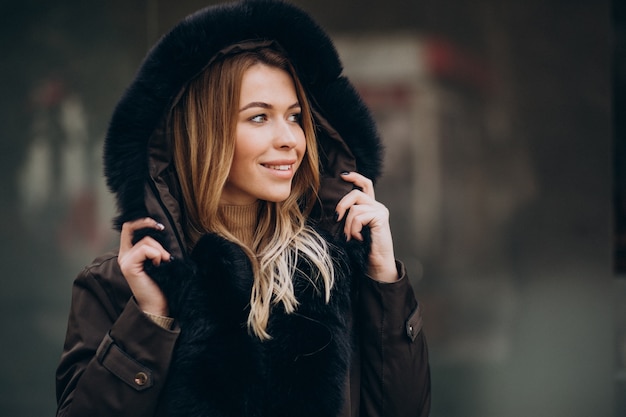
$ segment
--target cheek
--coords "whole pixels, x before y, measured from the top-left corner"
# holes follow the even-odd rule
[[[304,133],[301,130],[300,132],[297,145],[296,144],[297,151],[301,159],[306,151],[307,147],[307,145]]]
[[[259,146],[259,141],[255,139],[254,135],[248,134],[244,131],[239,133],[236,139],[233,160],[233,166],[237,163],[241,163],[252,159],[260,152],[258,148]]]

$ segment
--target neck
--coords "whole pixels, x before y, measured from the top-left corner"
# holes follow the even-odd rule
[[[261,202],[257,201],[249,205],[220,205],[219,209],[225,226],[233,235],[249,248],[251,248],[254,238],[254,234],[258,220],[258,211],[260,203]]]

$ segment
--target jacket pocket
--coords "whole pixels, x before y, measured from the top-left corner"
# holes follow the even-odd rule
[[[132,358],[117,345],[111,336],[107,333],[99,347],[96,353],[97,360],[101,365],[128,385],[138,391],[143,391],[153,386],[153,378],[151,370]]]
[[[406,333],[410,340],[413,342],[422,329],[423,323],[421,311],[421,304],[418,305],[411,314],[406,321],[405,325]]]

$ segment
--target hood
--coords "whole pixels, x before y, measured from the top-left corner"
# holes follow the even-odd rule
[[[150,216],[163,223],[169,232],[164,243],[174,256],[185,256],[180,219],[181,211],[176,176],[171,166],[171,157],[163,130],[165,118],[188,82],[203,70],[216,55],[227,48],[241,47],[262,42],[275,42],[287,52],[306,91],[313,110],[321,159],[320,205],[314,210],[315,221],[331,233],[337,232],[333,219],[335,207],[340,198],[352,189],[352,185],[339,178],[342,171],[357,171],[375,181],[381,172],[382,147],[371,115],[352,85],[342,74],[342,66],[334,45],[322,28],[306,13],[294,5],[279,0],[248,0],[204,8],[182,20],[149,51],[132,82],[114,110],[104,144],[104,167],[107,184],[116,197],[119,214],[114,223],[119,228],[123,222],[146,216]]]

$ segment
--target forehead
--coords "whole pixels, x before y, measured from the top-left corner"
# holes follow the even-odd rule
[[[252,98],[268,100],[276,100],[288,97],[292,99],[296,98],[295,84],[290,74],[284,70],[279,68],[260,63],[256,63],[243,73],[241,88],[241,102]]]

